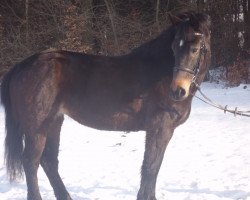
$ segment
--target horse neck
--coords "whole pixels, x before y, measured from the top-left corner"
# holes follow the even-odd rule
[[[131,52],[130,56],[131,60],[136,60],[144,70],[146,76],[148,76],[148,81],[153,82],[157,81],[164,77],[168,76],[171,77],[173,73],[174,63],[174,57],[173,52],[171,46],[172,46],[172,42],[174,39],[175,34],[175,30],[174,27],[170,27],[169,29],[165,31],[160,35],[156,38],[144,44]]]
[[[175,32],[175,28],[173,27],[171,27],[165,31],[159,35],[159,36],[152,40],[140,46],[132,51],[131,54],[133,54],[136,56],[143,57],[146,59],[148,58],[156,60],[161,59],[168,59],[168,56],[172,54],[172,49],[171,47],[173,39],[174,41]]]

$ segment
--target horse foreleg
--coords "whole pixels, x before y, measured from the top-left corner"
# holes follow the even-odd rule
[[[27,187],[28,191],[27,198],[29,200],[40,200],[42,199],[39,191],[37,175],[37,171],[39,166],[40,160],[45,144],[46,140],[46,136],[42,134],[28,134],[26,135],[25,136],[25,147],[23,155],[23,165],[26,177]]]
[[[155,194],[156,182],[158,173],[163,159],[165,150],[167,145],[171,138],[173,133],[173,130],[168,128],[163,125],[156,129],[147,131],[146,136],[146,140],[144,158],[141,173],[141,183],[139,191],[137,196],[137,200],[156,200]]]
[[[58,171],[58,158],[60,139],[60,132],[63,121],[63,116],[62,116],[55,119],[51,122],[49,127],[47,131],[47,139],[44,151],[41,158],[41,164],[54,190],[55,195],[58,200],[71,200],[71,198],[64,185]]]

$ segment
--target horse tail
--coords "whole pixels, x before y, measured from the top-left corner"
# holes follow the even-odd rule
[[[14,68],[7,73],[4,77],[2,81],[1,88],[1,103],[3,104],[5,111],[5,129],[6,133],[5,142],[5,163],[7,168],[7,172],[10,181],[13,181],[17,179],[22,177],[23,171],[22,159],[23,147],[23,136],[24,136],[21,130],[20,130],[18,122],[14,119],[14,114],[12,104],[11,105],[10,86],[12,76],[15,72],[15,68],[18,66],[15,66]]]

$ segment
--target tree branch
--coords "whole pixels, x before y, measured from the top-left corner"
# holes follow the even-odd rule
[[[104,0],[106,6],[109,14],[109,18],[110,20],[113,33],[115,41],[115,44],[118,50],[119,53],[120,51],[120,49],[118,44],[118,40],[115,27],[113,12],[113,9],[112,9],[110,4],[109,4],[108,0]]]
[[[156,20],[155,18],[156,22],[156,23],[158,31],[158,32],[162,31],[160,29],[159,18],[159,14],[160,0],[157,0],[156,5]]]

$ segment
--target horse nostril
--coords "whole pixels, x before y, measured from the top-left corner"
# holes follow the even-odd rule
[[[181,87],[178,87],[176,90],[171,92],[171,96],[173,99],[178,101],[183,99],[183,98],[186,94],[186,90]]]
[[[176,92],[178,97],[180,98],[184,96],[185,96],[186,92],[185,89],[184,89],[180,87],[178,88],[177,88]]]

